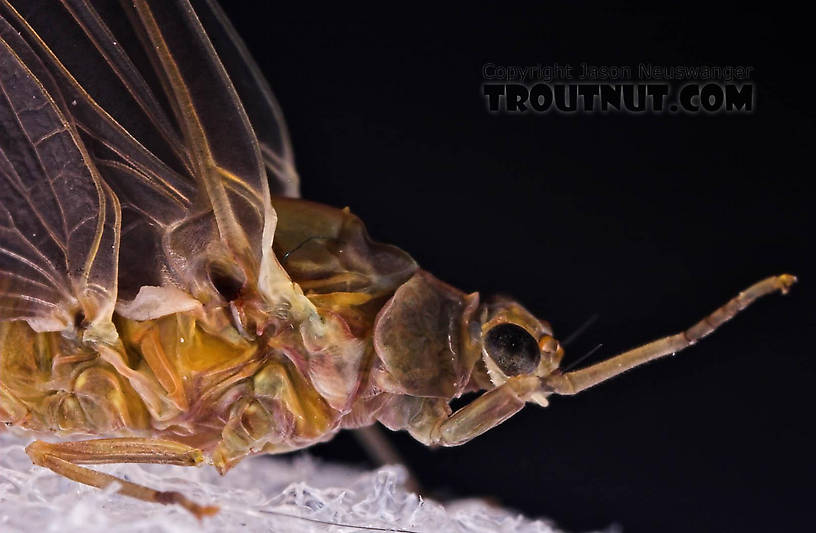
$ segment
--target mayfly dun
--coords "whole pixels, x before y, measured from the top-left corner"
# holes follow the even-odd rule
[[[34,463],[79,482],[101,488],[117,481],[120,493],[149,502],[181,505],[199,517],[216,512],[215,505],[200,505],[175,492],[161,492],[90,469],[83,465],[135,462],[192,466],[207,463],[224,473],[248,455],[294,451],[328,439],[341,430],[381,424],[392,430],[405,430],[427,446],[459,446],[498,425],[531,403],[546,407],[550,395],[573,395],[653,359],[676,353],[709,334],[761,296],[789,289],[796,279],[786,273],[757,282],[689,328],[581,369],[559,369],[564,352],[549,325],[512,300],[465,293],[435,278],[399,248],[371,241],[361,221],[350,212],[300,199],[298,177],[281,111],[261,74],[218,6],[211,0],[200,1],[195,10],[187,1],[90,2],[85,0],[0,2],[0,414],[3,423],[25,431],[86,439],[52,443],[34,441],[26,450]],[[453,413],[449,403],[466,393],[482,393]]]

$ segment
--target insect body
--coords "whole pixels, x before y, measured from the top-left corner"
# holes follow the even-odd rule
[[[210,463],[223,473],[247,455],[291,451],[331,438],[338,430],[380,423],[394,430],[406,430],[426,445],[457,446],[498,425],[530,402],[545,406],[551,394],[573,394],[649,360],[679,351],[705,336],[761,295],[788,289],[796,279],[787,274],[762,280],[687,330],[577,371],[559,371],[563,351],[549,326],[514,301],[464,293],[433,277],[397,247],[371,242],[361,221],[349,212],[297,199],[298,184],[285,126],[269,89],[216,4],[204,1],[195,12],[185,0],[92,5],[83,0],[26,3],[25,13],[4,0],[0,2],[0,177],[0,418],[7,426],[62,436],[84,435],[92,440],[61,443],[34,442],[27,450],[34,462],[75,480],[103,488],[115,479],[80,465],[111,462],[144,462],[190,465]],[[199,516],[215,512],[176,493],[167,494],[118,479],[123,494],[150,501],[181,504]],[[448,403],[467,392],[483,393],[454,414]]]

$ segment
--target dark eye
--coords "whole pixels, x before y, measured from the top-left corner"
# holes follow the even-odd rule
[[[523,328],[517,325],[509,323],[504,323],[491,328],[484,337],[484,345],[488,354],[506,376],[514,376],[533,372],[540,362],[540,351],[536,339]]]
[[[244,285],[244,281],[231,273],[227,272],[225,268],[217,264],[211,264],[209,267],[209,277],[213,286],[226,301],[230,302],[238,298]]]

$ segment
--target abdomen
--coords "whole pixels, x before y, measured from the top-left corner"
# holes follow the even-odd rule
[[[149,427],[149,416],[139,396],[130,384],[111,365],[100,359],[95,352],[84,347],[78,341],[69,339],[57,332],[36,333],[23,321],[0,322],[0,420],[6,424],[30,430],[67,434],[125,434],[140,433]]]

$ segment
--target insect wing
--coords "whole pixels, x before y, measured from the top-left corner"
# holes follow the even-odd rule
[[[22,39],[15,37],[14,30],[4,21],[0,21],[0,121],[3,131],[0,141],[0,178],[4,182],[0,192],[0,268],[2,274],[0,292],[0,317],[8,319],[25,319],[36,330],[61,330],[68,326],[77,307],[81,306],[92,324],[103,327],[109,323],[116,297],[120,212],[116,197],[98,174],[74,126],[62,112],[31,68],[40,70]],[[25,56],[32,68],[23,61]]]
[[[8,185],[2,190],[2,277],[0,319],[26,319],[38,329],[65,329],[73,315],[65,310],[79,307],[95,321],[108,321],[117,296],[131,299],[142,286],[172,283],[190,288],[198,282],[192,264],[218,241],[251,272],[256,274],[266,252],[270,256],[275,217],[269,198],[269,178],[276,193],[297,195],[297,181],[288,136],[276,101],[239,39],[215,3],[202,5],[202,16],[230,66],[229,76],[189,2],[89,3],[83,0],[65,0],[62,6],[51,2],[26,2],[20,12],[2,0],[3,125],[8,133],[3,139],[0,172]],[[248,118],[230,75],[253,113],[254,125]],[[257,142],[253,125],[261,132],[263,143]],[[118,257],[120,233],[124,243]]]
[[[279,105],[266,79],[250,54],[245,44],[219,5],[213,0],[202,0],[195,3],[196,11],[244,105],[258,140],[262,158],[267,170],[271,193],[277,196],[300,197],[299,178],[295,168],[294,157],[288,131]]]

